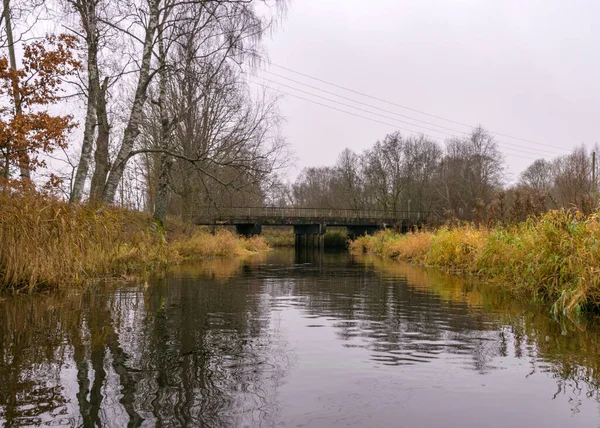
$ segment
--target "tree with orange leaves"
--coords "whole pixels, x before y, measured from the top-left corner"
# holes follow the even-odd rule
[[[31,185],[24,176],[20,181],[11,178],[11,170],[25,163],[30,171],[45,166],[44,160],[39,158],[41,153],[50,153],[56,149],[66,147],[68,133],[75,125],[72,115],[54,115],[48,109],[60,100],[61,86],[64,78],[73,75],[80,66],[73,53],[76,39],[70,35],[63,34],[56,36],[48,36],[43,40],[23,45],[23,54],[20,68],[12,68],[6,55],[0,55],[0,171],[5,185],[19,183],[23,185]]]

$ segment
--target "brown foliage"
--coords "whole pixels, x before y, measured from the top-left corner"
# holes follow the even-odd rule
[[[9,59],[4,55],[0,56],[0,98],[9,102],[0,102],[0,152],[4,161],[2,167],[4,179],[10,183],[10,167],[26,161],[31,169],[45,166],[45,162],[37,157],[40,152],[49,153],[58,148],[66,148],[68,132],[76,125],[71,115],[54,115],[48,111],[48,107],[60,101],[61,84],[64,78],[74,74],[81,64],[72,56],[76,40],[74,36],[62,34],[58,36],[47,36],[43,41],[37,41],[24,45],[21,69],[15,69],[9,66]]]

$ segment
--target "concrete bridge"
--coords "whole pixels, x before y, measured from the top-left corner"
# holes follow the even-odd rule
[[[229,207],[225,208],[205,208],[201,209],[196,219],[196,225],[234,225],[240,235],[249,236],[262,233],[262,226],[293,226],[296,237],[296,245],[323,246],[323,236],[327,227],[347,227],[349,237],[354,237],[366,234],[372,234],[376,231],[390,227],[395,227],[404,233],[427,222],[430,216],[430,212],[410,211],[356,210],[348,209],[306,208],[279,207]]]

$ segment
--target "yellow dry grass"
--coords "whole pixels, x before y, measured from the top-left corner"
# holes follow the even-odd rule
[[[167,229],[174,229],[168,240],[165,231],[157,227],[148,214],[118,209],[65,203],[35,194],[16,195],[4,192],[0,196],[0,288],[16,291],[79,284],[96,277],[126,275],[145,270],[158,268],[187,259],[197,259],[241,255],[268,249],[266,241],[259,237],[245,239],[225,230],[218,230],[214,235],[203,229],[193,226],[167,222]]]
[[[488,228],[465,225],[452,228],[444,227],[434,232],[423,232],[401,235],[387,231],[371,236],[360,237],[349,245],[353,253],[365,253],[398,259],[414,261],[449,271],[474,274],[515,291],[530,295],[537,299],[551,301],[554,314],[574,315],[582,312],[598,311],[600,307],[600,213],[587,216],[572,210],[550,211],[538,218],[531,218],[517,225]]]

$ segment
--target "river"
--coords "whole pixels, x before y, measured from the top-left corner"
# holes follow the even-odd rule
[[[600,329],[595,321],[575,323],[551,319],[547,306],[526,303],[471,280],[397,262],[351,256],[345,252],[320,254],[278,250],[242,259],[216,260],[178,267],[145,280],[100,283],[90,289],[30,296],[0,296],[0,426],[287,427],[600,427]]]

